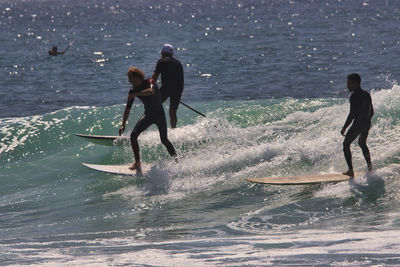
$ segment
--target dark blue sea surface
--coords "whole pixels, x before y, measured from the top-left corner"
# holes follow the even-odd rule
[[[75,266],[325,266],[395,266],[400,265],[400,92],[398,82],[400,74],[400,1],[344,0],[184,1],[36,0],[18,1],[0,0],[0,265]],[[128,141],[109,147],[87,142],[74,134],[116,135],[121,122],[129,86],[126,73],[130,66],[138,67],[151,77],[164,42],[175,46],[175,55],[184,65],[186,87],[181,100],[205,114],[205,118],[180,105],[178,112],[178,129],[168,129],[168,136],[178,152],[179,164],[172,160],[160,142],[157,128],[153,126],[139,137],[142,161],[151,166],[150,171],[139,178],[94,172],[80,162],[99,164],[130,164],[134,158]],[[253,185],[244,179],[252,177],[273,177],[341,172],[346,169],[340,132],[349,110],[346,76],[354,71],[361,74],[363,88],[371,92],[375,111],[368,140],[375,172],[365,174],[366,165],[356,141],[352,149],[355,169],[365,173],[348,182],[292,186]],[[126,138],[143,112],[142,104],[135,102],[127,125]],[[63,56],[51,57],[46,52],[55,44],[62,50],[71,46]]]
[[[0,1],[0,40],[1,44],[0,65],[0,117],[14,117],[45,113],[67,107],[88,105],[105,106],[124,103],[126,93],[129,87],[125,74],[129,66],[133,65],[143,69],[148,76],[152,75],[162,44],[171,42],[176,48],[176,57],[183,63],[185,72],[185,91],[183,99],[188,102],[208,102],[218,100],[266,99],[292,97],[297,98],[346,97],[345,78],[351,72],[358,72],[362,75],[364,87],[369,90],[383,88],[400,75],[400,39],[397,31],[400,20],[400,3],[396,1],[232,1],[90,1]],[[55,44],[62,50],[72,43],[71,47],[64,56],[49,57],[46,52]]]

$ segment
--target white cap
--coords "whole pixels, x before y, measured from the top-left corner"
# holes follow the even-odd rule
[[[172,45],[168,44],[164,44],[164,45],[161,50],[162,53],[167,53],[173,55],[173,51],[174,49]]]

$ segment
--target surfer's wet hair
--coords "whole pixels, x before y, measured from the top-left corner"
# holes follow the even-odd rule
[[[145,75],[143,71],[138,68],[134,67],[130,67],[127,73],[128,77],[131,78],[137,77],[143,79],[145,78]]]
[[[348,80],[355,82],[359,84],[361,84],[361,78],[359,74],[357,73],[351,73],[353,74],[349,74],[347,77]]]

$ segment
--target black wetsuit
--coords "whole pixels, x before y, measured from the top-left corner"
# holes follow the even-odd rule
[[[172,57],[165,57],[158,60],[154,73],[161,74],[161,79],[162,85],[160,89],[161,93],[161,100],[162,104],[169,96],[170,98],[170,107],[175,110],[178,109],[179,104],[184,85],[184,79],[183,68],[180,61]]]
[[[343,143],[343,149],[345,156],[346,161],[350,170],[353,170],[352,161],[350,147],[351,143],[359,136],[358,143],[362,150],[365,159],[369,168],[372,167],[371,162],[370,153],[368,148],[366,142],[371,124],[371,119],[374,114],[373,106],[371,97],[369,93],[358,87],[353,93],[350,98],[350,112],[344,125],[342,129],[346,129],[353,121],[352,125],[346,134],[345,139]]]
[[[143,102],[145,111],[144,113],[137,123],[132,132],[130,138],[132,143],[136,142],[139,135],[149,127],[153,123],[157,125],[159,131],[160,137],[162,144],[166,147],[168,151],[171,156],[175,156],[176,154],[174,147],[168,139],[167,134],[167,125],[164,111],[163,107],[161,103],[160,94],[156,84],[151,82],[151,78],[147,80],[144,80],[140,86],[132,88],[129,93],[139,92],[151,87],[153,88],[155,92],[153,95],[145,96],[136,96]],[[127,106],[130,110],[134,101],[134,97],[131,100],[127,102]]]

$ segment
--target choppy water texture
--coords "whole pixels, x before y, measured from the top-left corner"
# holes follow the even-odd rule
[[[399,191],[400,157],[400,132],[399,39],[398,32],[400,4],[396,1],[195,1],[173,2],[145,1],[0,1],[0,8],[0,261],[0,265],[96,265],[149,266],[338,265],[347,266],[400,265],[400,202]],[[132,152],[127,142],[121,146],[105,147],[88,143],[76,137],[74,133],[115,135],[121,121],[128,85],[125,74],[130,65],[141,67],[150,75],[158,58],[161,45],[167,42],[174,44],[186,74],[184,100],[208,116],[204,119],[182,106],[178,111],[179,127],[168,133],[179,154],[179,165],[172,161],[160,143],[156,128],[151,128],[139,138],[143,161],[153,165],[149,173],[139,178],[102,174],[88,169],[80,163],[123,164],[132,162]],[[245,181],[246,177],[292,175],[337,172],[347,168],[341,150],[343,140],[339,133],[349,108],[344,80],[349,72],[361,72],[364,88],[371,92],[376,113],[368,141],[376,171],[349,182],[301,186],[272,186],[251,184]],[[54,44],[62,49],[71,43],[71,49],[63,56],[47,57],[47,50]],[[360,149],[355,144],[352,148],[355,166],[362,171],[366,168]],[[143,111],[141,105],[134,105],[129,121],[129,131]]]

